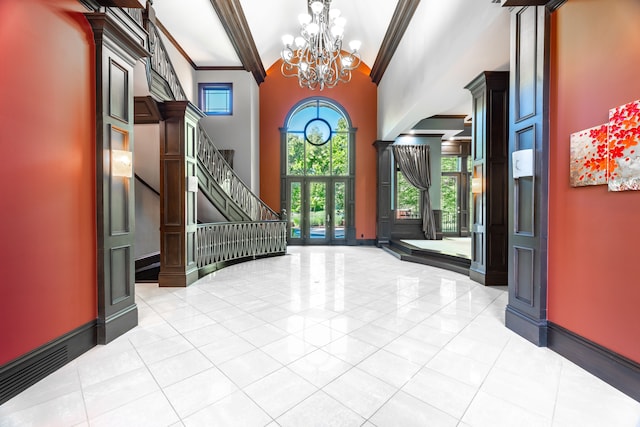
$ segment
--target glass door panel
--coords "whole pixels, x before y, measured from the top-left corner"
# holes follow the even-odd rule
[[[442,230],[443,234],[455,235],[459,235],[459,216],[460,212],[459,195],[459,177],[457,173],[443,174],[441,184],[441,198],[442,220]]]
[[[340,182],[334,182],[332,218],[333,216],[333,239],[345,239],[345,215],[346,183],[342,181]]]
[[[347,205],[348,196],[348,180],[331,178],[303,178],[290,180],[287,185],[288,239],[289,244],[330,244],[335,243],[344,244],[346,240],[349,213]]]
[[[308,232],[307,236],[310,242],[317,243],[325,243],[328,237],[327,229],[328,223],[327,218],[329,215],[327,203],[327,183],[323,181],[309,181],[307,196],[308,218]]]
[[[301,239],[302,237],[301,230],[302,232],[302,182],[295,181],[290,183],[289,192],[289,206],[290,212],[288,213],[289,223],[289,239]]]

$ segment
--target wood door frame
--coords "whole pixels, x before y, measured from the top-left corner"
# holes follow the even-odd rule
[[[296,182],[301,184],[301,199],[300,238],[291,238],[291,230],[292,220],[287,223],[287,236],[288,244],[293,245],[342,245],[347,244],[347,230],[349,226],[349,218],[352,216],[347,202],[349,199],[349,182],[350,178],[345,176],[288,176],[285,180],[285,208],[290,216],[292,212],[290,208],[291,194],[291,184]],[[325,212],[331,212],[331,219],[325,223],[325,239],[312,239],[310,236],[311,226],[309,223],[310,217],[307,204],[310,196],[309,191],[312,182],[323,182],[326,184],[325,207]],[[335,238],[335,218],[334,214],[335,208],[335,184],[339,182],[344,183],[345,187],[345,204],[344,208],[345,228],[344,238]]]
[[[345,239],[335,239],[325,244],[346,245],[356,245],[355,204],[355,184],[356,138],[357,128],[351,127],[351,120],[346,110],[334,100],[322,97],[311,97],[302,100],[291,108],[285,119],[284,126],[280,128],[281,142],[280,168],[281,172],[280,210],[289,212],[289,203],[290,183],[298,180],[302,182],[306,179],[319,179],[344,180],[346,184],[345,193]],[[312,102],[325,102],[330,104],[341,112],[347,121],[348,149],[349,156],[348,161],[348,174],[344,175],[318,176],[312,175],[287,175],[287,135],[289,130],[286,126],[293,114],[302,106]],[[287,240],[290,245],[305,244],[302,239],[291,240],[290,233],[291,221],[287,224],[288,235]]]

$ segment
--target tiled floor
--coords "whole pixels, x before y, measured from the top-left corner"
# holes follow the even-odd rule
[[[503,327],[506,289],[482,287],[461,275],[425,266],[402,262],[373,247],[289,247],[288,255],[236,265],[220,271],[185,289],[158,288],[155,284],[137,284],[136,294],[140,313],[139,326],[107,346],[96,347],[0,407],[0,426],[76,426],[400,426],[640,426],[640,404],[629,398],[546,348],[537,348]]]

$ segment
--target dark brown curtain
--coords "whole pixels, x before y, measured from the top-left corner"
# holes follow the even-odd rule
[[[430,166],[430,150],[428,145],[391,144],[397,164],[400,170],[405,177],[410,183],[421,191],[422,211],[422,229],[427,240],[436,240],[435,222],[431,205],[429,193],[429,189],[431,185]]]

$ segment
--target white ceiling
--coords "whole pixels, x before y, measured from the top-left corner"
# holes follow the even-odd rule
[[[178,7],[176,0],[155,0],[153,4],[157,17],[186,52],[197,66],[241,66],[240,61],[209,0],[183,0]],[[298,15],[307,11],[307,0],[239,0],[265,69],[269,68],[280,56],[282,34],[299,34]],[[397,4],[397,0],[333,0],[332,8],[341,10],[342,14],[347,20],[344,38],[347,42],[353,39],[357,39],[363,42],[361,52],[363,61],[371,68],[376,58],[377,53]]]
[[[153,5],[157,19],[161,22],[189,56],[192,61],[198,66],[238,66],[242,65],[220,21],[209,0],[181,0],[179,6],[177,0],[154,0]]]
[[[408,130],[420,119],[436,114],[470,114],[472,100],[463,87],[482,70],[508,69],[509,11],[492,0],[422,0],[380,84],[379,101],[379,122],[381,137],[388,138]],[[157,17],[187,54],[197,67],[238,67],[242,65],[212,5],[210,0],[154,0],[153,5]],[[294,35],[299,32],[297,16],[307,10],[307,0],[239,0],[264,68],[267,71],[280,56],[281,36],[288,33]],[[362,41],[361,58],[371,68],[374,64],[380,47],[398,2],[397,0],[333,0],[332,7],[340,9],[347,20],[344,39],[348,42],[354,38]],[[393,111],[384,111],[384,105],[390,105]],[[397,117],[399,108],[403,110],[402,117]],[[399,77],[403,73],[411,78]]]
[[[298,15],[307,12],[307,0],[240,0],[244,12],[258,51],[267,70],[280,56],[280,51],[282,47],[281,36],[285,34],[299,35]],[[397,4],[397,0],[370,0],[366,1],[344,0],[332,0],[332,9],[339,9],[347,21],[345,29],[344,39],[347,43],[351,40],[357,39],[363,42],[361,53],[364,62],[371,68],[376,58],[377,53]]]

